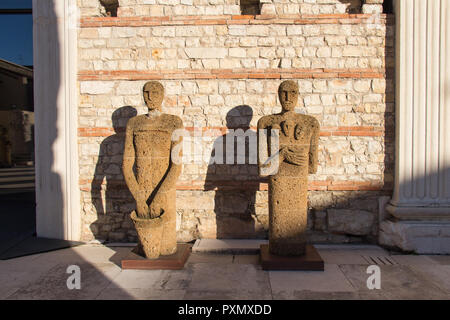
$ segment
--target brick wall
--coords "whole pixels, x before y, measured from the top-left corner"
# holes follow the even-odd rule
[[[394,134],[393,27],[391,15],[337,13],[346,1],[318,0],[298,1],[299,9],[306,5],[323,14],[288,14],[241,16],[238,11],[227,13],[221,11],[210,15],[187,16],[183,13],[155,17],[147,11],[156,6],[175,9],[178,2],[121,1],[117,17],[97,17],[94,9],[99,7],[97,1],[80,1],[83,17],[80,22],[79,41],[79,120],[80,182],[83,224],[83,239],[99,238],[114,241],[136,241],[135,232],[127,215],[135,206],[125,184],[121,171],[124,131],[127,119],[146,112],[141,95],[142,85],[149,80],[160,80],[166,89],[163,112],[179,115],[188,131],[203,137],[186,139],[185,149],[197,143],[196,155],[209,161],[212,148],[231,128],[247,127],[254,132],[257,121],[261,116],[281,111],[277,97],[278,86],[285,78],[298,81],[300,92],[298,111],[314,116],[321,122],[319,173],[310,176],[310,240],[316,242],[347,242],[374,241],[378,227],[378,201],[391,194],[393,178]],[[177,186],[177,227],[180,242],[200,238],[249,238],[266,236],[268,220],[267,203],[267,181],[258,178],[256,165],[212,165],[192,161],[185,164]],[[233,6],[237,3],[197,3],[183,4],[192,9]],[[291,5],[280,1],[273,1],[273,5]]]

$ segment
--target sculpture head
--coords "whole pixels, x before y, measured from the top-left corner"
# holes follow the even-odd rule
[[[299,90],[298,85],[297,83],[291,80],[287,80],[289,81],[284,81],[279,87],[278,93],[279,95],[279,99],[282,106],[283,111],[293,111],[296,107],[298,103]]]
[[[153,110],[157,110],[161,111],[161,107],[164,96],[164,88],[160,82],[156,81],[149,81],[144,85],[143,90],[143,94],[145,103],[149,109],[149,111]]]

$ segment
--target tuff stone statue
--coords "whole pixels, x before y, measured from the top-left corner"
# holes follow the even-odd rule
[[[318,143],[320,127],[319,122],[313,117],[296,113],[294,110],[298,102],[298,84],[293,81],[285,81],[280,85],[278,93],[282,109],[281,113],[262,117],[258,123],[258,139],[268,139],[271,133],[276,133],[279,137],[279,150],[260,150],[272,157],[278,155],[278,171],[269,177],[269,250],[271,254],[282,256],[300,256],[305,254],[306,242],[305,236],[307,225],[307,212],[308,174],[317,173]],[[260,161],[258,156],[260,173],[267,164]]]
[[[136,201],[136,211],[130,214],[137,231],[141,246],[147,258],[157,258],[161,255],[170,255],[175,253],[177,249],[176,234],[176,193],[175,184],[181,172],[181,163],[172,160],[172,151],[177,145],[177,150],[181,150],[182,139],[173,142],[172,135],[175,130],[183,128],[182,120],[178,116],[161,113],[161,107],[164,96],[164,89],[160,82],[152,81],[145,84],[143,90],[144,100],[149,110],[148,114],[137,116],[130,119],[127,124],[123,165],[123,172],[126,183],[132,195]],[[135,164],[135,174],[133,168]]]

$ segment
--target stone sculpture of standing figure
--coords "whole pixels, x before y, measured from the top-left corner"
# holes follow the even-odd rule
[[[306,246],[307,212],[308,174],[317,173],[318,151],[318,143],[320,127],[319,122],[314,117],[300,114],[295,112],[298,101],[299,90],[296,81],[285,81],[280,85],[278,93],[282,109],[281,113],[262,117],[258,123],[258,140],[264,139],[268,141],[271,133],[279,136],[279,150],[259,150],[259,153],[263,152],[272,157],[278,157],[278,171],[269,177],[269,250],[271,254],[283,256],[297,256],[304,255]],[[261,162],[261,157],[258,157],[260,172],[268,164]],[[265,146],[274,144],[266,143]]]
[[[177,116],[161,113],[161,107],[164,96],[164,89],[160,82],[152,81],[145,84],[143,90],[144,100],[149,110],[148,114],[137,116],[130,119],[127,124],[123,165],[123,172],[126,183],[132,195],[136,201],[136,211],[131,214],[139,237],[141,247],[147,258],[157,258],[161,255],[170,255],[175,253],[177,249],[176,232],[176,193],[175,184],[181,172],[181,163],[172,159],[172,151],[176,146],[181,158],[181,147],[182,139],[173,142],[172,136],[175,130],[183,128],[182,120]]]

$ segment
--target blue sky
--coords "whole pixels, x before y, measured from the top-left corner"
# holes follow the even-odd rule
[[[24,65],[33,65],[33,40],[32,19],[32,15],[6,15],[0,14],[0,58]],[[0,9],[21,8],[31,8],[32,0],[0,0]]]

